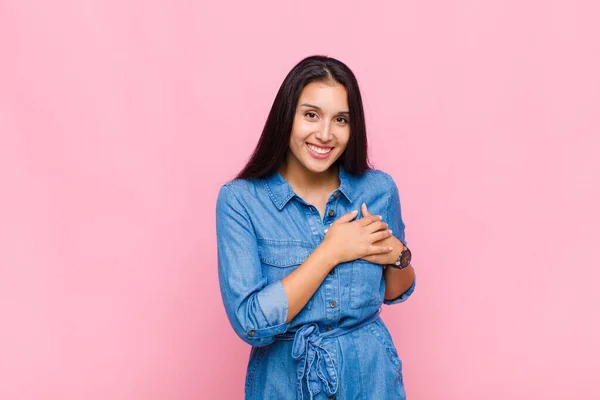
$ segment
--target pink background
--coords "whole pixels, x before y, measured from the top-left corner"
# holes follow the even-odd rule
[[[410,301],[383,310],[403,362],[406,388],[409,400],[532,399],[600,399],[600,290],[599,226],[600,182],[600,8],[596,1],[434,1],[379,3],[332,1],[307,3],[274,1],[225,3],[189,1],[3,1],[0,5],[0,399],[68,400],[241,399],[249,347],[235,336],[226,319],[218,288],[215,233],[215,201],[219,186],[240,170],[256,143],[280,82],[296,62],[311,54],[327,54],[348,63],[357,76],[363,92],[373,164],[393,175],[400,189],[405,220],[419,282]]]

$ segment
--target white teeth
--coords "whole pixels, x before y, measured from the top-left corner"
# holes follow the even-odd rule
[[[307,144],[308,147],[313,151],[320,154],[325,154],[329,153],[332,149],[333,148],[326,149],[322,149],[314,146],[310,144]]]

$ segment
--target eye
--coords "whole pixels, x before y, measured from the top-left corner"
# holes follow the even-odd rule
[[[304,116],[314,115],[316,118],[316,113],[312,112],[308,112],[304,114],[306,115]],[[312,120],[312,117],[308,117],[311,118]]]
[[[344,124],[349,122],[348,121],[345,117],[338,117],[338,121],[340,119],[342,119]]]

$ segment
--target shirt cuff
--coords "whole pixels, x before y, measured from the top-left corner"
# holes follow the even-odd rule
[[[283,333],[287,330],[289,325],[286,321],[288,310],[288,300],[281,280],[265,287],[257,294],[256,301],[264,318],[262,328],[258,327],[253,329],[249,329],[246,333],[250,339],[257,339],[272,336]]]

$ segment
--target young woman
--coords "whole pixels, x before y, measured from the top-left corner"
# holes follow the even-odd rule
[[[415,276],[406,242],[397,186],[390,175],[368,166],[366,130],[361,96],[355,76],[343,62],[324,56],[310,56],[298,63],[289,73],[280,87],[253,155],[238,176],[220,188],[216,205],[219,279],[222,297],[228,318],[237,335],[252,346],[247,367],[245,389],[246,399],[296,400],[301,399],[405,399],[401,360],[388,330],[379,315],[381,304],[395,304],[405,301],[415,289]]]

